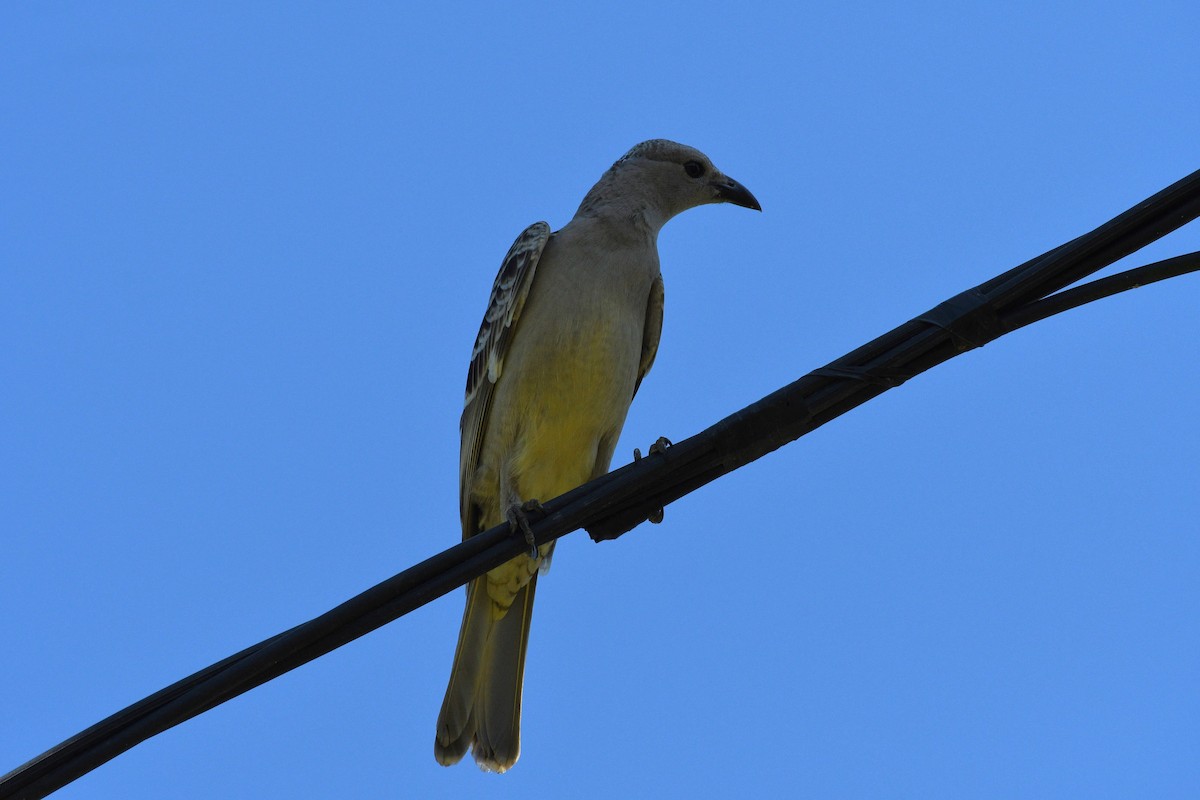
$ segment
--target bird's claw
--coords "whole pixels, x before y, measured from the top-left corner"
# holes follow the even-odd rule
[[[673,443],[665,437],[659,437],[648,449],[648,455],[653,454],[662,454],[666,452],[667,448],[673,446]],[[634,448],[634,462],[640,461],[643,457],[639,448]]]
[[[668,447],[672,446],[672,442],[665,437],[660,437],[648,448],[648,454],[663,454]],[[662,522],[664,517],[664,510],[661,507],[653,512],[648,516],[648,521],[654,524],[658,524]],[[634,461],[639,462],[643,457],[639,448],[634,448]]]
[[[543,517],[546,512],[539,501],[535,499],[530,499],[519,505],[514,505],[509,508],[506,515],[511,530],[515,533],[519,530],[523,534],[524,538],[530,549],[529,556],[536,560],[540,555],[530,523],[528,514],[535,513]]]

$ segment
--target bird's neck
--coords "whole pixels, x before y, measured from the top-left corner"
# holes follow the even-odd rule
[[[601,182],[591,189],[581,203],[575,215],[576,220],[589,220],[612,229],[614,233],[623,233],[631,237],[646,237],[652,242],[656,241],[658,233],[669,217],[662,213],[653,198],[617,191],[611,186]]]

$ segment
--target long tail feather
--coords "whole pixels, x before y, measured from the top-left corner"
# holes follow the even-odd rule
[[[500,619],[493,619],[493,604],[486,590],[486,576],[471,583],[450,679],[438,721],[434,757],[444,765],[456,764],[469,748],[482,769],[503,773],[517,761],[520,751],[520,717],[524,663],[528,640],[536,582],[536,573],[527,585],[517,593],[510,608]]]

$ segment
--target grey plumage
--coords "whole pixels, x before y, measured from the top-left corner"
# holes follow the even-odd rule
[[[704,203],[729,202],[758,210],[759,204],[745,188],[716,170],[706,156],[692,148],[662,139],[640,143],[618,160],[586,195],[572,221],[552,235],[546,222],[535,223],[519,236],[501,266],[473,352],[461,425],[460,508],[464,539],[507,520],[513,522],[523,501],[552,498],[607,471],[632,398],[655,360],[662,323],[664,293],[656,245],[659,230],[674,214]],[[524,661],[538,572],[550,559],[553,543],[507,563],[471,583],[451,675],[437,726],[434,755],[443,765],[457,762],[469,747],[482,769],[504,772],[520,756],[519,731]]]

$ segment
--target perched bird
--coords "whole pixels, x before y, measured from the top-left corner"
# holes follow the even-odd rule
[[[525,531],[532,549],[471,582],[449,683],[437,724],[434,757],[445,766],[458,762],[469,748],[482,769],[504,773],[517,761],[524,662],[539,568],[548,564],[554,543],[534,549],[525,512],[607,471],[632,399],[655,358],[663,320],[664,293],[656,242],[659,229],[674,215],[698,205],[727,202],[760,211],[760,204],[744,186],[720,172],[698,149],[658,138],[636,145],[613,165],[587,194],[570,223],[552,234],[546,222],[533,223],[517,239],[502,262],[472,354],[461,421],[460,512],[464,539],[504,522]]]

